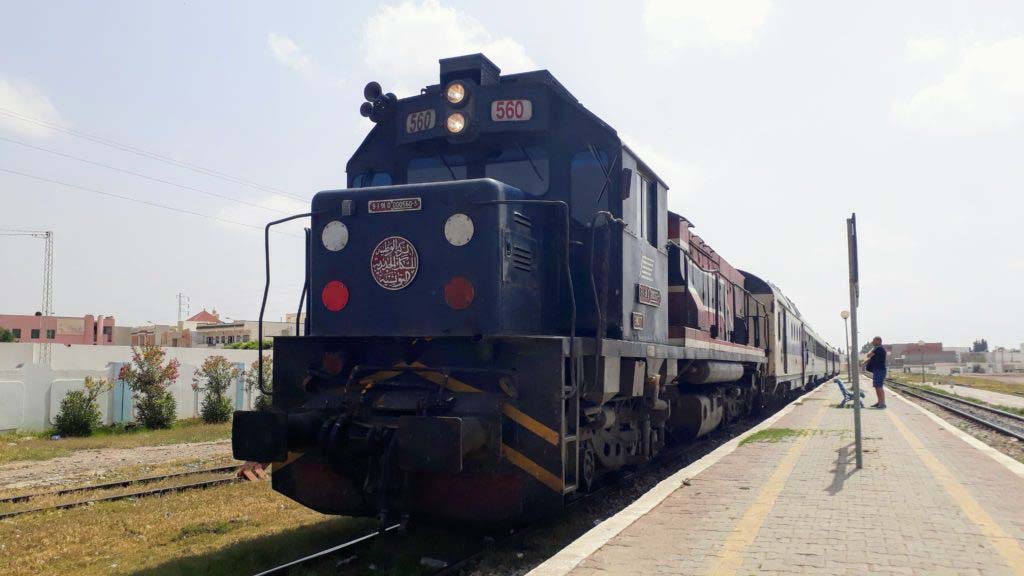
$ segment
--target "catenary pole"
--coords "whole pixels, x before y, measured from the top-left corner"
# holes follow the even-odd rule
[[[857,470],[863,467],[861,416],[861,405],[859,375],[859,351],[857,339],[857,311],[859,296],[859,289],[856,223],[856,216],[854,212],[847,221],[850,297],[850,345],[848,349],[849,359],[849,365],[854,395],[854,417],[855,439],[856,465]]]

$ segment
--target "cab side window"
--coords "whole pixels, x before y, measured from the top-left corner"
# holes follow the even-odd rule
[[[635,204],[636,223],[631,228],[637,237],[647,240],[652,246],[656,245],[657,235],[657,184],[652,180],[638,173],[634,173],[632,196]]]
[[[608,155],[604,150],[599,150],[595,153],[588,150],[579,152],[572,157],[570,168],[571,190],[571,210],[573,219],[583,225],[590,226],[596,212],[605,206],[610,192],[607,187],[604,167],[609,164]]]

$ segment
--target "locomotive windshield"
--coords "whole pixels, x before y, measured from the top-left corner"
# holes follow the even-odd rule
[[[407,167],[407,183],[411,184],[460,180],[476,177],[492,178],[519,189],[531,195],[538,196],[545,194],[548,188],[549,174],[549,161],[547,151],[543,146],[526,146],[516,145],[488,155],[479,161],[469,158],[461,154],[439,153],[417,157],[410,160]]]

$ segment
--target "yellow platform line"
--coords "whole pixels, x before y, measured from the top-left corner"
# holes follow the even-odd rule
[[[724,544],[720,555],[708,573],[716,575],[734,575],[744,562],[744,553],[757,537],[760,529],[775,503],[802,454],[810,437],[805,435],[797,438],[758,493],[756,499],[746,511]],[[818,409],[806,427],[815,430],[823,418],[829,405],[825,402],[821,402]]]
[[[1024,576],[1024,551],[1017,540],[1005,532],[995,519],[990,515],[970,493],[970,492],[938,458],[924,446],[920,440],[899,418],[894,411],[888,410],[889,416],[898,430],[914,450],[918,457],[970,520],[981,529],[983,533],[1003,559],[1007,561],[1015,575]]]

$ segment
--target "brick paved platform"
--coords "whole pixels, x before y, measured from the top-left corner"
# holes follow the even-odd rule
[[[777,442],[735,440],[661,483],[628,508],[599,525],[530,573],[534,576],[630,574],[958,574],[1024,574],[1024,466],[969,437],[889,390],[888,410],[863,410],[864,469],[854,469],[853,410],[835,408],[840,396],[834,384],[825,384],[757,428],[788,428],[795,432]]]

